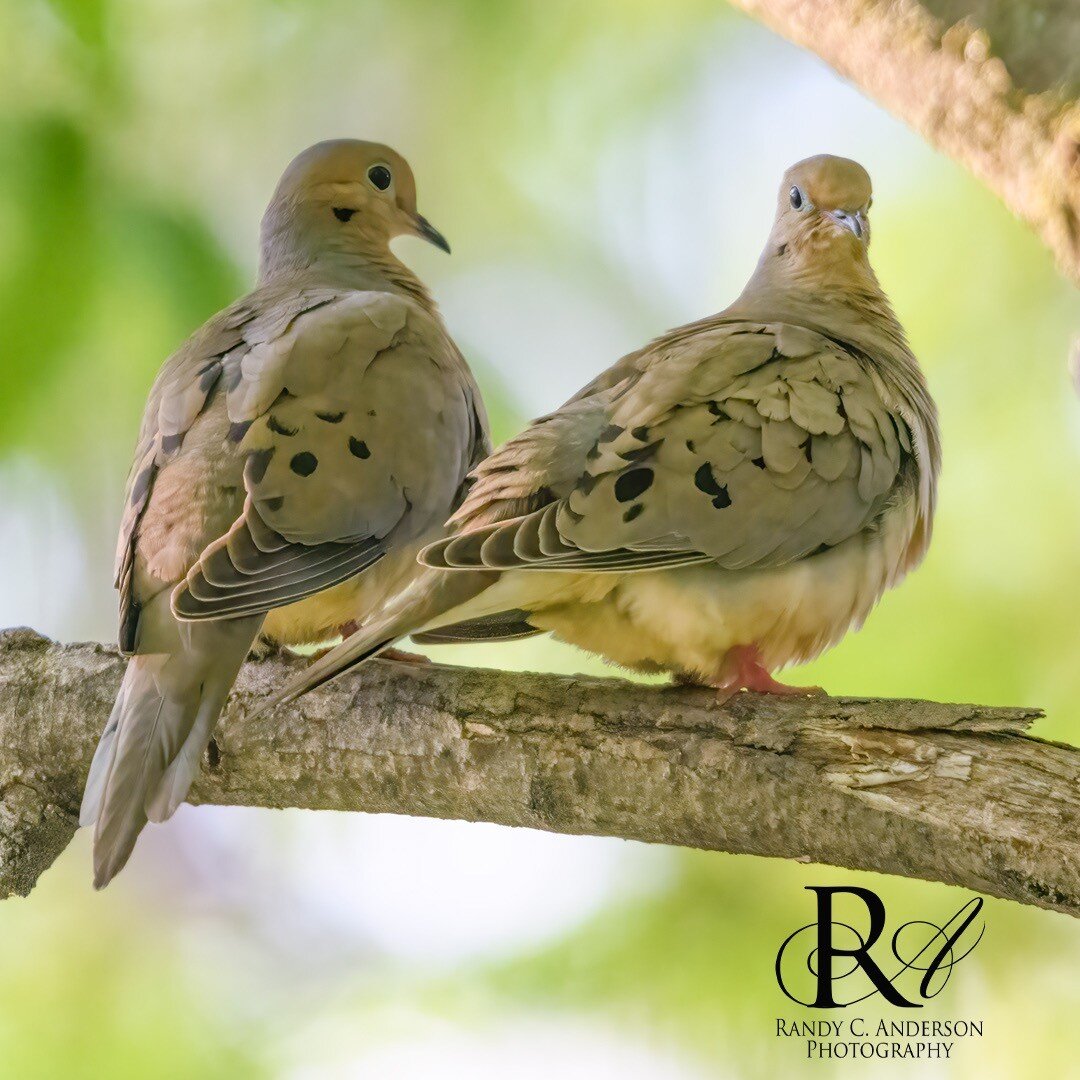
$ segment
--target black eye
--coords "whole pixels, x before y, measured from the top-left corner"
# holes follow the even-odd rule
[[[789,194],[790,201],[793,208],[797,210],[801,209],[804,202],[804,198],[801,190],[797,187],[792,187]]]
[[[380,191],[385,191],[390,185],[392,181],[392,176],[390,170],[384,165],[374,165],[368,171],[368,178],[373,185]]]
[[[332,209],[335,216],[340,222],[348,222],[354,215],[357,211],[355,209],[342,207],[336,207]]]

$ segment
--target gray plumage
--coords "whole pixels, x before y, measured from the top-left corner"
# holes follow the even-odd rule
[[[537,421],[478,466],[472,487],[452,520],[457,532],[430,545],[420,556],[431,570],[423,591],[395,603],[276,697],[283,700],[356,664],[396,637],[415,631],[431,640],[503,640],[542,630],[629,668],[670,672],[717,688],[723,697],[741,688],[788,692],[769,672],[812,658],[862,622],[880,598],[923,558],[931,536],[940,453],[936,411],[917,362],[868,261],[870,178],[855,162],[823,155],[794,165],[781,184],[776,219],[756,271],[738,300],[722,313],[679,328],[620,360],[559,410]]]
[[[408,231],[447,245],[415,209],[415,189],[407,163],[392,151],[376,144],[345,141],[314,146],[291,164],[264,218],[260,287],[209,322],[166,362],[150,394],[129,485],[117,556],[121,648],[133,656],[90,770],[80,822],[94,825],[95,885],[103,886],[123,867],[144,824],[169,818],[187,793],[234,678],[263,622],[274,620],[276,640],[310,642],[367,613],[365,602],[382,602],[414,574],[417,547],[436,537],[461,497],[466,474],[490,448],[478,389],[422,284],[388,251],[390,238]],[[369,178],[375,164],[392,174],[387,190]]]

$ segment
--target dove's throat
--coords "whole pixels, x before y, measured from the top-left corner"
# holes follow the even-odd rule
[[[866,258],[837,258],[820,251],[813,252],[771,241],[746,286],[726,315],[765,322],[782,321],[806,326],[852,345],[871,356],[898,352],[910,354],[904,331]]]

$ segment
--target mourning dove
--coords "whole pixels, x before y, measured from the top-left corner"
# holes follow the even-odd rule
[[[868,261],[870,179],[857,162],[820,155],[798,163],[784,177],[773,227],[755,272],[740,297],[725,312],[673,330],[617,363],[557,411],[540,419],[482,463],[473,474],[474,485],[453,519],[459,534],[437,541],[421,554],[430,572],[377,618],[288,685],[276,700],[286,700],[340,673],[407,632],[426,642],[509,639],[543,631],[632,670],[664,673],[715,688],[723,699],[740,689],[789,692],[771,673],[816,656],[862,623],[882,595],[922,560],[930,540],[941,454],[936,412],[919,366]]]
[[[83,800],[81,824],[94,824],[95,886],[102,887],[123,867],[144,824],[169,818],[187,793],[231,685],[264,619],[271,638],[288,643],[324,640],[342,625],[377,609],[420,570],[415,558],[460,501],[467,472],[490,450],[481,394],[423,284],[389,251],[392,238],[411,233],[449,251],[446,241],[416,210],[415,184],[407,161],[383,145],[342,139],[319,144],[300,154],[285,171],[262,221],[260,278],[254,291],[214,317],[166,361],[150,393],[128,488],[117,559],[121,649],[132,656],[92,765]]]

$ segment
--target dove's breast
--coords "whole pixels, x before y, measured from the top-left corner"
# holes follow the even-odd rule
[[[885,513],[876,529],[864,531],[824,553],[776,568],[728,571],[711,564],[662,571],[617,575],[575,575],[581,586],[575,588],[571,575],[560,575],[560,588],[550,590],[552,574],[532,574],[527,587],[536,588],[547,578],[550,596],[559,596],[558,604],[537,600],[521,605],[530,611],[529,622],[567,642],[640,672],[677,671],[714,678],[728,649],[738,645],[758,644],[764,665],[771,670],[806,661],[838,642],[848,630],[860,626],[882,595],[902,577],[915,516],[910,506],[900,505]]]

